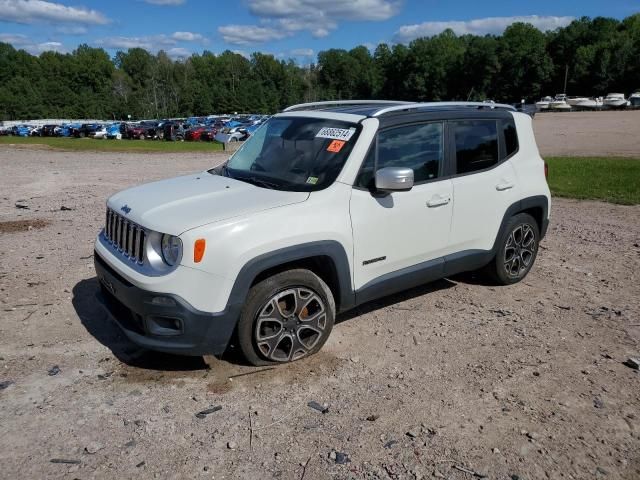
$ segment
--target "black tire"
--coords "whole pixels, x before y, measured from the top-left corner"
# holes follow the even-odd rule
[[[246,359],[250,364],[257,366],[285,363],[305,358],[318,352],[326,341],[334,325],[336,308],[332,293],[325,282],[309,270],[297,269],[279,273],[256,284],[250,290],[239,319],[237,331],[238,346]],[[274,333],[274,328],[278,328],[278,333]]]
[[[495,257],[486,269],[494,281],[500,285],[509,285],[514,284],[524,279],[531,269],[537,256],[540,236],[538,224],[530,214],[521,213],[514,216],[508,221],[500,242],[498,250]]]

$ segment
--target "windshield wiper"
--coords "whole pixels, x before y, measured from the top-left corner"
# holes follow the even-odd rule
[[[242,177],[234,178],[241,181],[245,181],[254,185],[272,189],[278,189],[282,186],[276,183],[267,181],[261,178],[254,176],[250,176],[248,177]]]

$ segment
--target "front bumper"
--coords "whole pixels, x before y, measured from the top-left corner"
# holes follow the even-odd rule
[[[131,341],[145,348],[170,353],[196,356],[209,354],[218,355],[224,352],[234,331],[240,312],[241,305],[230,305],[223,312],[213,313],[199,311],[179,296],[165,293],[155,293],[135,286],[115,271],[96,251],[94,255],[95,270],[102,289],[98,294],[98,300],[112,317]]]

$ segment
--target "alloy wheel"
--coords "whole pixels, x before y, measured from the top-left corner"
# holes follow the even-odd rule
[[[324,334],[327,324],[327,310],[323,300],[317,293],[307,287],[293,287],[280,292],[273,296],[259,309],[256,320],[254,337],[257,346],[262,355],[267,359],[278,362],[286,362],[299,359],[309,354],[318,343]]]
[[[534,230],[530,224],[520,224],[514,228],[507,238],[504,254],[504,267],[508,275],[512,278],[519,278],[525,275],[531,265],[535,255],[536,249],[536,236]]]

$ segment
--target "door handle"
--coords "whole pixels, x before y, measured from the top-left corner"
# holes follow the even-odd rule
[[[516,185],[512,182],[506,181],[502,182],[504,183],[500,183],[496,185],[496,190],[499,191],[503,191],[508,190],[514,187]]]
[[[450,197],[443,197],[439,195],[437,195],[433,197],[427,202],[427,207],[432,208],[445,205],[449,203],[450,203],[451,199]]]

